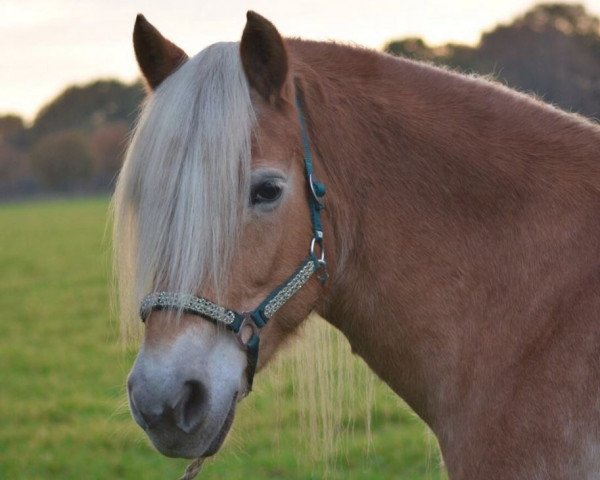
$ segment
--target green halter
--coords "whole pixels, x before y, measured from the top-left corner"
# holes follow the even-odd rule
[[[326,265],[323,246],[323,233],[320,212],[324,207],[322,199],[325,194],[325,185],[314,180],[312,158],[308,134],[299,94],[297,92],[296,100],[304,153],[305,175],[309,190],[308,198],[313,234],[308,255],[292,275],[275,289],[252,311],[239,313],[214,303],[204,298],[182,293],[160,292],[151,293],[143,299],[140,309],[140,316],[143,322],[155,310],[177,310],[185,313],[197,315],[214,323],[221,324],[234,333],[240,344],[247,352],[248,361],[246,370],[249,390],[251,390],[257,362],[260,338],[259,333],[273,315],[296,293],[305,285],[315,272],[324,269],[319,279],[323,284],[327,281]],[[251,335],[245,342],[242,338],[242,333],[247,327],[251,329]],[[315,252],[316,246],[320,252],[318,256]]]

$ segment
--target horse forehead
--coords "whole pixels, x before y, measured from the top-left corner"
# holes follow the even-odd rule
[[[275,114],[268,112],[261,115],[257,120],[252,138],[252,155],[253,165],[257,166],[262,163],[269,164],[269,160],[276,159],[283,160],[289,158],[291,153],[295,150],[299,151],[299,144],[300,140],[294,128],[296,127],[293,121],[280,114]]]

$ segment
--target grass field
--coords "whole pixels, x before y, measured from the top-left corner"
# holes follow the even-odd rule
[[[0,206],[0,479],[177,479],[187,462],[163,457],[153,450],[128,413],[124,391],[124,381],[135,354],[120,347],[116,322],[110,319],[108,278],[109,270],[109,246],[106,231],[107,199],[16,204]],[[281,373],[274,380],[268,371],[259,374],[255,382],[255,392],[240,406],[230,439],[219,454],[205,466],[201,479],[443,479],[436,442],[421,422],[380,381],[375,381],[373,409],[369,420],[359,394],[354,405],[349,403],[347,416],[355,428],[336,426],[337,450],[326,462],[314,457],[306,446],[306,430],[290,376],[280,372],[291,372],[284,362],[273,369]],[[367,422],[371,424],[371,437],[364,432]],[[311,348],[302,344],[295,348]],[[349,385],[358,390],[364,387]]]

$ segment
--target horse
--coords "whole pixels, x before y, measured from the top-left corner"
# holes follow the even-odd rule
[[[240,42],[213,44],[191,58],[139,15],[133,33],[135,54],[149,92],[119,176],[113,202],[115,260],[124,326],[141,315],[145,322],[143,341],[127,382],[131,414],[161,453],[174,457],[203,458],[216,454],[231,427],[236,406],[250,391],[255,368],[263,369],[313,310],[344,334],[354,352],[423,419],[437,437],[450,479],[600,479],[600,128],[593,122],[486,79],[354,46],[281,37],[273,23],[250,11]]]

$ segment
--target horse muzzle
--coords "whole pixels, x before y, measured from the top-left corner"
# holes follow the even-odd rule
[[[130,380],[129,385],[129,399],[131,411],[135,420],[144,430],[158,451],[164,455],[171,457],[188,458],[208,457],[217,453],[224,441],[232,425],[238,396],[237,392],[232,396],[229,408],[219,429],[218,424],[218,418],[209,419],[210,410],[205,391],[194,381],[187,381],[175,401],[171,404],[167,403],[161,409],[148,408],[151,403],[145,402],[143,393],[137,393]]]
[[[244,395],[246,358],[230,335],[222,331],[206,336],[206,328],[215,328],[202,322],[202,327],[189,329],[182,333],[174,343],[168,346],[142,346],[127,382],[129,404],[134,419],[146,433],[154,445],[162,454],[172,457],[191,458],[206,457],[218,452],[232,424],[237,403]],[[215,341],[215,337],[224,337]]]

